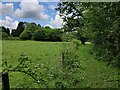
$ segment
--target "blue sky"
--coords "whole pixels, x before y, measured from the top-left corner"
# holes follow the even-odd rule
[[[0,25],[3,26],[7,27],[11,29],[15,29],[17,26],[19,21],[34,22],[41,25],[42,26],[46,26],[46,25],[51,27],[54,28],[58,28],[62,27],[63,21],[60,17],[59,14],[59,12],[55,10],[55,7],[57,7],[58,2],[40,2],[37,0],[29,0],[29,3],[28,0],[22,0],[19,2],[1,2],[0,5],[0,11],[3,11],[1,12],[0,13]]]

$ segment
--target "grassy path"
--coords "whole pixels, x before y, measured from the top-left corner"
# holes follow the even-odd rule
[[[105,62],[98,61],[90,54],[89,53],[90,45],[85,46],[81,45],[79,49],[79,53],[78,51],[80,62],[81,62],[81,66],[82,68],[80,76],[82,81],[80,86],[83,87],[99,88],[106,88],[110,87],[114,88],[118,88],[118,70],[112,67],[108,66],[106,66]]]

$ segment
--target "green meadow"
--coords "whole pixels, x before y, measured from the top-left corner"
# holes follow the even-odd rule
[[[63,47],[63,43],[61,42],[47,42],[29,41],[17,41],[3,40],[2,43],[2,58],[3,62],[6,61],[7,61],[8,67],[10,64],[13,68],[14,67],[18,64],[18,60],[21,55],[24,54],[32,61],[31,68],[34,70],[38,64],[42,66],[45,66],[49,68],[49,71],[59,73],[59,71],[61,68],[61,61],[60,63],[61,58],[61,54]],[[70,87],[87,88],[107,88],[111,87],[114,88],[118,88],[118,69],[115,68],[111,66],[107,66],[105,62],[99,61],[97,59],[96,60],[94,55],[90,53],[91,47],[92,49],[92,44],[88,44],[84,45],[80,45],[78,49],[77,48],[77,53],[80,64],[80,68],[75,75],[74,75],[79,82],[73,86]],[[35,83],[33,79],[29,76],[24,74],[25,73],[17,72],[9,72],[10,86],[10,88],[45,88],[46,86],[44,85],[39,84]],[[38,76],[44,78],[45,81],[49,80],[49,73],[44,71],[42,67],[38,68],[37,69],[38,73],[39,71],[42,72],[42,75]],[[53,88],[55,87],[53,83],[58,80],[59,75],[58,77],[57,75],[55,79],[47,82],[50,83],[47,85],[48,88]],[[69,45],[69,43],[64,43],[67,45]]]

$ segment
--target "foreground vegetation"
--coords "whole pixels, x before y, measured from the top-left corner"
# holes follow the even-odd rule
[[[62,42],[47,42],[27,41],[12,41],[4,40],[2,44],[3,45],[3,49],[2,53],[3,57],[3,62],[6,61],[8,62],[8,66],[10,66],[15,67],[18,63],[18,61],[17,61],[20,57],[20,56],[24,54],[25,55],[32,61],[31,67],[30,67],[33,71],[36,70],[39,74],[38,78],[39,77],[41,78],[49,84],[36,83],[31,77],[26,75],[26,74],[19,72],[10,72],[9,74],[10,80],[10,84],[11,88],[44,88],[42,87],[47,88],[45,87],[52,88],[54,87],[59,88],[65,87],[78,88],[76,87],[83,88],[89,87],[94,88],[107,88],[111,87],[114,88],[118,88],[119,83],[118,76],[118,69],[116,69],[110,66],[106,66],[106,63],[99,61],[96,60],[94,56],[95,55],[90,54],[91,44],[85,45],[80,45],[77,52],[79,63],[79,69],[74,73],[68,73],[62,82],[61,76],[63,75],[65,75],[60,72],[62,68],[61,67],[61,52],[63,48],[63,46]],[[65,45],[70,45],[69,41],[68,43],[65,43]],[[50,76],[53,75],[55,76]]]
[[[49,27],[41,27],[41,25],[33,23],[19,22],[18,26],[16,30],[12,30],[11,35],[9,28],[0,27],[0,33],[2,33],[2,40],[11,40],[15,39],[20,40],[32,40],[30,41],[3,41],[3,53],[2,51],[3,59],[4,72],[6,70],[10,71],[10,81],[11,87],[46,87],[50,88],[54,87],[58,88],[75,87],[94,87],[98,88],[103,87],[116,87],[120,86],[120,69],[120,12],[120,2],[97,3],[87,2],[59,2],[57,9],[60,13],[60,15],[63,19],[64,23],[63,28],[59,29],[53,29]],[[93,43],[89,45],[80,45],[78,40],[80,40],[82,44],[86,44],[85,43],[87,39]],[[35,42],[37,41],[45,41],[43,42]],[[92,49],[90,53],[89,49]],[[15,79],[16,76],[20,76]],[[21,77],[23,79],[21,82]],[[26,80],[28,81],[26,84]],[[114,66],[115,68],[111,67]],[[62,41],[67,41],[65,42]]]

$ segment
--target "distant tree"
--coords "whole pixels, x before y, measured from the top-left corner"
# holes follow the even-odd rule
[[[50,34],[50,40],[53,41],[62,41],[62,34],[63,32],[59,29],[53,29]]]
[[[33,40],[40,41],[44,41],[46,37],[45,32],[44,30],[40,29],[38,30],[36,30],[33,35],[32,38]]]
[[[9,37],[9,36],[6,32],[2,32],[2,39],[8,39]]]
[[[19,38],[23,40],[30,40],[32,36],[31,32],[29,31],[24,31],[20,34]]]
[[[24,27],[24,22],[19,22],[18,26],[16,30],[17,30],[17,36],[18,36],[24,31],[25,25]]]
[[[19,37],[19,35],[23,32],[25,27],[24,22],[19,22],[18,27],[17,25],[17,29],[12,30],[11,36],[12,35],[14,37]]]
[[[38,24],[39,27],[42,27],[40,26],[42,25]]]
[[[73,39],[77,39],[76,34],[76,32],[65,32],[67,33],[63,33],[62,36],[62,41],[69,42],[73,40]]]
[[[45,28],[51,28],[49,26],[45,26]]]
[[[16,37],[16,29],[12,29],[12,31],[11,35],[14,37]]]
[[[10,31],[9,28],[5,28],[3,25],[1,28],[0,26],[0,34],[3,36],[0,38],[4,39],[8,39],[10,35]]]
[[[10,29],[9,28],[5,28],[4,26],[1,27],[2,31],[2,32],[6,32],[8,35],[9,37],[10,35]]]
[[[32,36],[36,30],[39,30],[40,26],[39,26],[32,22],[33,23],[27,23],[27,24],[24,31],[21,33],[19,37],[21,38],[19,39],[25,39],[23,40],[27,39],[31,39],[32,37]]]
[[[8,27],[6,30],[6,32],[10,37],[10,29]]]
[[[3,25],[2,28],[1,26],[2,32],[6,32],[6,29]]]

